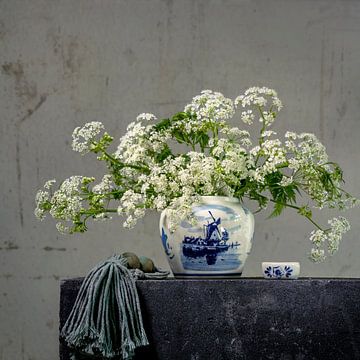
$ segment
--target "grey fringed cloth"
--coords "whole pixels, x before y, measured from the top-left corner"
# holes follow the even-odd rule
[[[143,325],[139,300],[134,279],[141,278],[166,278],[170,272],[158,270],[154,273],[145,273],[138,269],[131,270],[127,269],[127,259],[119,255],[115,255],[110,258],[96,265],[89,273],[84,280],[72,310],[60,334],[68,346],[79,354],[99,356],[110,359],[114,358],[127,360],[132,358],[137,347],[148,345],[148,340]]]

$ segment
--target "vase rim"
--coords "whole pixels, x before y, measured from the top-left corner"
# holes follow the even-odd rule
[[[199,197],[203,200],[213,201],[216,200],[220,200],[230,202],[239,203],[240,201],[239,199],[235,197],[223,196],[219,196],[213,195],[215,196],[210,196],[204,195],[206,196],[201,196]]]

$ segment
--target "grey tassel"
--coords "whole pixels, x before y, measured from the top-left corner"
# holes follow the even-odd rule
[[[144,329],[138,296],[134,279],[141,278],[164,278],[168,276],[169,272],[157,270],[158,272],[149,276],[138,269],[127,270],[127,259],[117,254],[105,261],[100,263],[91,270],[84,280],[72,310],[64,326],[61,331],[61,335],[69,347],[82,354],[91,355],[97,355],[110,359],[116,357],[126,360],[132,359],[137,347],[148,345],[148,340]]]

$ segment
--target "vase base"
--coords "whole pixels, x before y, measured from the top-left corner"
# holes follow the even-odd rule
[[[174,277],[177,279],[226,279],[241,278],[242,274],[242,273],[225,273],[214,274],[208,273],[210,274],[202,273],[198,274],[194,273],[174,273]]]

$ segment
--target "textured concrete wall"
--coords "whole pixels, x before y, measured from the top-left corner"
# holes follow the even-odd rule
[[[40,223],[33,218],[34,194],[44,181],[54,177],[60,179],[73,174],[100,175],[103,169],[92,156],[82,157],[72,152],[69,145],[73,128],[90,120],[100,119],[116,138],[124,133],[126,125],[140,112],[153,112],[162,117],[182,109],[192,96],[207,88],[217,90],[232,98],[251,85],[263,84],[277,89],[285,105],[276,127],[281,135],[287,130],[315,132],[325,143],[332,158],[343,166],[348,190],[359,196],[360,72],[360,3],[356,1],[254,0],[181,1],[95,0],[32,1],[4,0],[0,3],[0,133],[1,188],[0,291],[0,360],[48,360],[57,358],[59,278],[84,275],[91,266],[114,252],[131,251],[153,257],[159,266],[168,267],[158,237],[158,214],[151,214],[131,232],[124,230],[117,218],[110,224],[96,224],[87,234],[64,237],[57,234],[52,220]],[[311,265],[304,254],[311,248],[307,238],[312,227],[289,210],[281,219],[266,220],[266,214],[258,216],[253,250],[246,267],[245,276],[259,276],[261,261],[277,259],[301,260],[303,276],[356,277],[360,275],[359,248],[359,209],[348,214],[354,228],[346,237],[338,254],[323,265]]]

